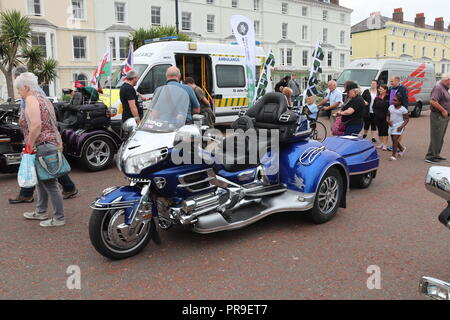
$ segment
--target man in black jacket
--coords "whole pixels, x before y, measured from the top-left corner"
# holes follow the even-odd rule
[[[390,81],[391,88],[390,89],[390,105],[393,105],[393,101],[395,97],[395,96],[400,95],[402,96],[402,104],[407,110],[409,106],[408,95],[408,90],[404,85],[400,83],[401,80],[399,76],[392,76],[391,80]]]

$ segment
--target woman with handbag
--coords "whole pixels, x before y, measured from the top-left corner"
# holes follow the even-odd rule
[[[376,123],[376,119],[373,107],[376,98],[378,94],[378,80],[372,80],[371,87],[363,92],[362,96],[365,101],[365,109],[364,116],[363,121],[364,119],[364,129],[363,138],[366,138],[370,128],[371,130],[371,137],[372,135],[371,142],[376,143],[375,135],[377,128]]]
[[[341,110],[336,113],[336,116],[342,116],[342,122],[341,126],[344,125],[345,127],[344,135],[348,135],[359,134],[363,127],[363,118],[365,105],[365,101],[361,96],[359,87],[355,82],[347,83],[345,93],[347,93],[348,98]]]
[[[15,85],[26,106],[25,111],[22,113],[19,121],[23,131],[26,146],[24,153],[36,153],[36,159],[41,159],[40,163],[47,167],[42,158],[48,156],[56,158],[62,149],[62,141],[56,125],[56,119],[54,109],[51,103],[39,88],[37,77],[33,74],[28,72],[20,75],[15,81]],[[44,178],[39,174],[39,170],[36,170],[38,174],[36,211],[24,213],[25,218],[31,220],[43,220],[39,225],[43,227],[52,227],[65,225],[63,199],[55,176],[50,175]],[[49,197],[54,209],[54,217],[50,219],[47,211]],[[36,168],[39,164],[36,160]],[[52,173],[57,174],[55,169]]]

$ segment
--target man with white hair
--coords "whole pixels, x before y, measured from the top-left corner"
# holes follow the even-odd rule
[[[176,66],[172,66],[167,69],[166,74],[167,85],[174,85],[180,87],[185,90],[188,94],[190,102],[186,119],[187,122],[192,122],[193,118],[192,119],[192,114],[199,114],[201,110],[199,101],[198,100],[193,89],[190,86],[180,83],[181,77],[181,72]]]
[[[343,103],[343,96],[341,91],[337,89],[337,85],[336,81],[332,80],[331,79],[328,83],[328,92],[324,99],[317,105],[318,109],[327,103],[330,105],[322,108],[326,111],[331,111],[330,120],[330,124],[332,129],[336,120],[336,114],[340,109]]]
[[[442,80],[433,88],[430,100],[431,107],[430,120],[430,143],[427,155],[426,154],[425,162],[435,164],[447,160],[440,155],[444,141],[444,139],[447,129],[449,120],[450,106],[450,95],[449,91],[450,85],[450,73],[442,75]]]

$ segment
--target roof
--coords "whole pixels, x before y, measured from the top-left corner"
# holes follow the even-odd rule
[[[49,27],[53,28],[57,28],[56,25],[53,24],[45,19],[39,18],[33,18],[29,17],[28,19],[31,25],[36,25]]]
[[[122,24],[115,24],[104,30],[107,31],[122,31],[131,32],[136,31],[133,28],[128,25]]]
[[[348,8],[343,6],[332,3],[331,2],[329,3],[318,0],[302,0],[308,2],[312,2],[316,4],[319,3],[321,5],[330,7],[344,9],[353,12],[353,9]]]
[[[351,34],[355,33],[368,31],[377,29],[381,29],[385,28],[386,22],[393,22],[392,18],[380,15],[375,17],[380,17],[379,21],[370,22],[372,21],[368,19],[370,19],[373,17],[368,17],[368,18],[356,24],[351,27]],[[424,29],[423,28],[417,27],[414,22],[405,21],[401,24],[403,24],[407,26],[415,27],[420,29]],[[433,29],[435,27],[431,25],[425,25],[425,30],[435,31],[439,31],[441,32],[443,31]],[[450,33],[447,29],[444,29],[443,32],[445,32]],[[369,26],[371,23],[374,27]]]

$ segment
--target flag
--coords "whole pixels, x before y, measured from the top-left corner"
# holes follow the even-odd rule
[[[130,42],[129,54],[127,58],[122,67],[122,77],[125,77],[128,72],[134,69],[134,49],[133,42]]]
[[[307,97],[312,96],[318,95],[320,93],[317,87],[322,71],[322,62],[324,58],[324,53],[322,47],[318,41],[312,56],[313,57],[313,61],[308,80],[307,87],[302,94],[300,101],[302,102],[302,105],[305,105],[305,101]]]
[[[248,107],[252,106],[255,95],[256,72],[256,49],[255,36],[254,25],[252,21],[248,18],[243,16],[237,15],[231,16],[231,23],[232,29],[238,43],[244,51],[246,67],[246,74],[248,86],[247,91],[248,103]]]
[[[270,78],[270,67],[273,67],[275,64],[275,60],[273,52],[270,50],[265,61],[263,65],[261,74],[258,83],[256,90],[256,95],[254,101],[255,102],[261,97],[265,95],[267,91],[267,87],[269,86]]]
[[[111,62],[109,50],[103,55],[103,56],[101,61],[93,75],[93,76],[90,83],[91,86],[97,89],[99,88],[99,83],[101,79],[101,78],[110,76],[111,72]]]

